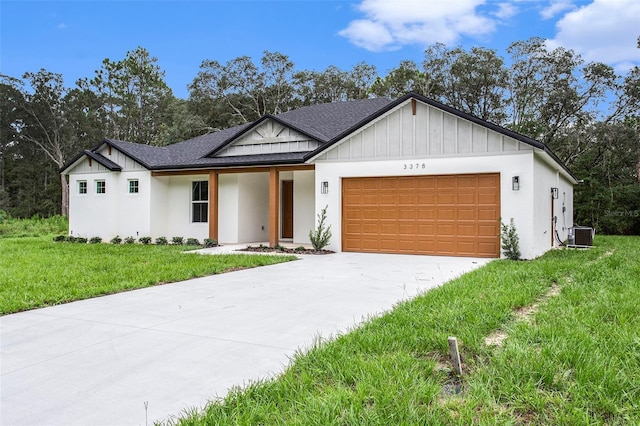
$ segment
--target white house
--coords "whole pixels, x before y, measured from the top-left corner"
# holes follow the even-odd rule
[[[500,257],[500,222],[515,221],[524,258],[537,257],[567,237],[568,228],[573,225],[573,188],[576,178],[545,144],[412,93],[394,101],[381,98],[309,106],[274,116],[266,115],[254,122],[202,136],[162,148],[106,139],[94,148],[80,153],[62,169],[70,184],[70,234],[89,237],[99,236],[106,240],[115,236],[216,238],[221,244],[269,241],[272,246],[284,241],[300,244],[309,243],[308,232],[316,225],[317,215],[326,205],[328,222],[334,234],[328,249],[344,251],[491,257]]]

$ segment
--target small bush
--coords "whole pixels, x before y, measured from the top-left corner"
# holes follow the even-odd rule
[[[102,238],[97,236],[89,239],[89,243],[92,244],[98,244],[102,242]]]
[[[191,246],[199,246],[201,245],[198,239],[194,238],[188,238],[186,242],[186,245]]]
[[[65,242],[67,238],[67,236],[63,235],[58,235],[53,238],[54,243],[55,242]]]
[[[183,237],[179,237],[173,236],[171,242],[172,240],[172,244],[177,245],[182,245],[184,241],[184,239]]]
[[[318,219],[318,225],[316,230],[309,230],[309,238],[314,249],[317,250],[321,250],[328,245],[332,236],[331,229],[331,224],[327,227],[325,226],[326,214],[327,206],[321,210],[321,213],[317,215]]]
[[[124,239],[124,244],[135,244],[136,240],[134,237],[130,236],[129,236]]]
[[[155,239],[155,244],[158,245],[167,245],[168,243],[168,241],[166,237],[162,236]]]
[[[88,242],[88,239],[84,237],[76,237],[74,242],[76,243],[85,244]]]
[[[117,235],[118,236],[113,237],[110,241],[111,244],[121,244],[122,242],[122,238]]]
[[[10,215],[4,210],[0,209],[0,224],[4,222],[9,219],[10,219]]]
[[[274,247],[276,250],[281,251],[285,251],[285,249],[282,245],[278,244],[277,243]]]
[[[297,252],[301,252],[306,250],[307,249],[303,246],[299,246],[294,249]]]
[[[77,237],[71,235],[67,237],[66,236],[65,242],[73,243],[77,242]]]
[[[519,239],[513,218],[511,218],[509,226],[504,224],[505,223],[501,223],[501,236],[503,253],[507,258],[512,260],[516,260],[520,259],[521,253],[519,247]]]
[[[218,241],[215,239],[205,238],[204,241],[204,247],[206,248],[217,247],[218,245]]]
[[[151,243],[152,239],[151,237],[145,236],[147,237],[143,237],[139,238],[139,242],[144,245],[149,245]]]

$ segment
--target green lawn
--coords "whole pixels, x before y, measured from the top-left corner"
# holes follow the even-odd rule
[[[305,425],[544,424],[603,424],[612,425],[640,424],[640,237],[597,237],[593,250],[554,250],[534,261],[496,261],[413,300],[398,305],[394,310],[335,340],[318,344],[307,353],[297,355],[281,377],[234,390],[222,401],[212,403],[199,413],[191,411],[173,422],[183,425],[269,425],[274,424]],[[465,372],[461,379],[449,370],[447,336],[456,336],[460,340]],[[484,338],[500,330],[507,336],[500,346],[487,345]],[[537,306],[524,317],[525,308]]]
[[[51,236],[43,237],[0,238],[0,315],[123,291],[225,272],[229,270],[267,265],[296,259],[290,256],[247,255],[241,254],[208,256],[182,253],[194,247],[178,246],[88,244],[54,243]],[[15,225],[12,230],[14,236],[16,229]],[[26,235],[32,231],[25,230]]]

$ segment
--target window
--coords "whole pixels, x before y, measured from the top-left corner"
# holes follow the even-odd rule
[[[96,180],[96,193],[99,194],[105,194],[106,192],[106,184],[104,180]]]
[[[87,181],[81,180],[83,181],[78,181],[78,193],[81,194],[87,194]]]
[[[138,179],[130,179],[132,180],[128,180],[129,188],[129,193],[131,194],[135,194],[139,193],[139,183]]]
[[[192,183],[192,222],[208,222],[208,181],[196,181]]]

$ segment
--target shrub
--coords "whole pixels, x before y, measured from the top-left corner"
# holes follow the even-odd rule
[[[111,244],[120,244],[122,242],[122,238],[117,235],[118,236],[113,237],[110,241]]]
[[[144,237],[139,238],[139,242],[144,245],[149,245],[151,243],[152,239],[151,237],[146,236]]]
[[[67,237],[66,236],[65,242],[74,243],[76,242],[78,237],[76,237],[71,235]]]
[[[191,246],[199,246],[201,245],[198,239],[194,238],[188,238],[186,242],[186,245]]]
[[[98,244],[102,242],[102,238],[97,236],[89,239],[89,243],[92,244]]]
[[[509,226],[504,224],[505,223],[501,223],[501,237],[503,253],[507,258],[512,260],[516,260],[520,259],[521,253],[519,247],[519,239],[513,218],[511,218]]]
[[[303,246],[299,246],[294,249],[297,252],[301,252],[306,250],[307,249]]]
[[[168,243],[168,241],[166,237],[162,236],[155,239],[155,244],[158,245],[167,245]]]
[[[0,209],[0,224],[9,219],[10,219],[10,215],[4,210]]]
[[[134,237],[130,236],[129,236],[124,239],[124,244],[135,244],[136,239]]]
[[[74,242],[82,244],[86,244],[88,241],[88,239],[84,237],[76,237]]]
[[[318,219],[318,225],[316,230],[309,230],[309,238],[314,249],[317,250],[321,250],[328,245],[332,236],[331,229],[331,224],[327,227],[325,226],[326,214],[327,206],[321,210],[321,213],[317,215]]]
[[[67,238],[67,236],[63,235],[58,235],[53,238],[54,243],[55,242],[64,242]]]
[[[184,238],[182,237],[174,237],[176,236],[172,237],[172,244],[177,245],[182,245],[184,241]]]
[[[277,244],[273,247],[277,250],[280,251],[285,251],[285,247],[281,246],[283,245]]]
[[[217,247],[218,245],[218,241],[215,239],[205,238],[204,241],[204,247],[206,248]]]

